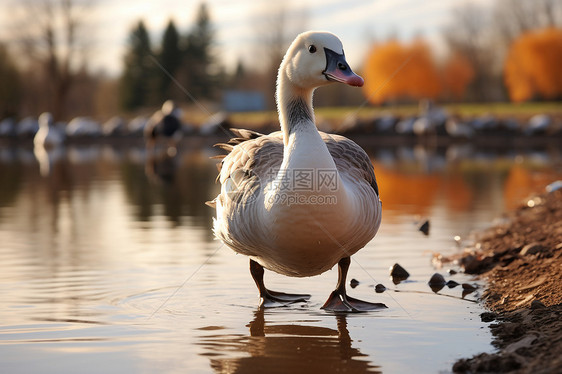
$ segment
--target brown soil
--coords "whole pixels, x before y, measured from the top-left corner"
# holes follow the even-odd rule
[[[562,189],[531,198],[527,204],[509,215],[503,224],[494,227],[477,236],[475,246],[465,251],[459,260],[466,273],[481,274],[489,283],[482,297],[484,304],[491,311],[481,314],[482,321],[494,323],[489,325],[494,338],[493,344],[498,350],[493,354],[483,353],[471,358],[460,360],[454,364],[453,371],[463,373],[562,373]]]

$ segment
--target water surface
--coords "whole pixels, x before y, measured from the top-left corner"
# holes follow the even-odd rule
[[[480,283],[465,274],[448,275],[445,269],[435,269],[431,264],[432,253],[452,254],[460,250],[454,237],[468,238],[469,232],[486,227],[497,217],[549,182],[562,178],[559,151],[550,149],[506,151],[502,154],[460,146],[438,149],[408,146],[391,148],[373,145],[366,139],[359,139],[373,158],[383,201],[384,217],[378,236],[353,258],[349,276],[361,283],[349,293],[360,298],[389,305],[387,310],[360,314],[338,315],[319,309],[336,283],[336,268],[314,278],[295,279],[266,272],[266,283],[274,290],[311,293],[310,302],[259,311],[257,291],[249,274],[247,257],[237,255],[212,237],[211,226],[213,210],[203,204],[217,195],[216,172],[212,140],[185,140],[176,157],[150,157],[140,144],[111,144],[68,146],[42,155],[28,145],[3,144],[0,150],[0,311],[0,371],[8,373],[65,373],[184,372],[209,373],[339,372],[427,373],[448,372],[456,359],[492,349],[488,329],[480,320],[481,307],[475,301],[482,289],[463,297],[461,287],[432,292],[426,283],[436,271],[457,282]],[[407,281],[394,285],[387,271],[397,261],[412,274]],[[415,221],[429,217],[432,229],[427,237],[417,230]],[[391,290],[377,295],[372,286],[382,283]]]

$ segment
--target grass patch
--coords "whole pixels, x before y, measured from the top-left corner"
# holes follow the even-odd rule
[[[542,102],[540,103],[470,103],[448,104],[442,106],[448,113],[459,115],[463,117],[474,117],[486,115],[491,115],[501,117],[517,117],[526,118],[536,114],[546,114],[562,116],[562,103],[558,102]],[[417,105],[395,105],[397,106],[372,107],[374,106],[354,107],[323,107],[315,108],[315,112],[317,119],[341,123],[349,116],[355,116],[362,119],[375,117],[388,113],[401,117],[408,116],[412,116],[418,114],[419,110]],[[235,124],[245,125],[250,128],[256,128],[268,123],[278,123],[277,111],[265,111],[261,112],[232,113],[230,117]]]

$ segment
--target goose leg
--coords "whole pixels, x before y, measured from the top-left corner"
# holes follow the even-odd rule
[[[265,287],[263,278],[264,274],[264,267],[250,258],[250,272],[258,288],[260,296],[260,307],[263,306],[267,307],[283,305],[296,302],[306,302],[311,296],[307,294],[290,294],[269,290]]]
[[[386,305],[381,303],[372,303],[356,299],[351,297],[346,294],[346,281],[348,269],[351,261],[349,256],[340,260],[338,264],[338,282],[335,290],[331,294],[328,299],[322,307],[322,309],[337,312],[360,312],[386,308]]]

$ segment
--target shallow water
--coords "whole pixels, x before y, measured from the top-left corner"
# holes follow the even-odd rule
[[[384,216],[379,235],[353,258],[349,276],[361,283],[349,291],[353,296],[387,304],[388,310],[360,314],[336,315],[319,309],[337,281],[336,268],[314,278],[294,279],[266,272],[266,282],[272,289],[313,294],[309,303],[258,311],[257,291],[248,271],[248,260],[213,240],[210,228],[213,210],[202,204],[217,194],[215,161],[208,159],[218,151],[209,147],[213,140],[193,140],[185,142],[175,158],[150,159],[140,144],[70,146],[45,155],[26,146],[8,144],[0,146],[0,371],[8,373],[55,373],[194,372],[199,373],[340,372],[427,373],[448,372],[456,359],[492,349],[488,330],[479,317],[482,308],[475,302],[482,288],[463,297],[461,286],[433,293],[426,283],[435,271],[459,283],[479,281],[460,273],[452,276],[431,266],[432,253],[450,254],[460,250],[453,237],[467,238],[471,231],[485,227],[533,191],[562,176],[561,157],[557,150],[507,151],[500,155],[463,146],[429,150],[422,147],[386,148],[361,140],[374,160],[383,202]],[[389,279],[388,270],[397,261],[411,273],[409,280],[396,285]],[[427,216],[432,224],[429,237],[416,230],[416,221]],[[391,290],[378,294],[372,287],[379,282]]]

